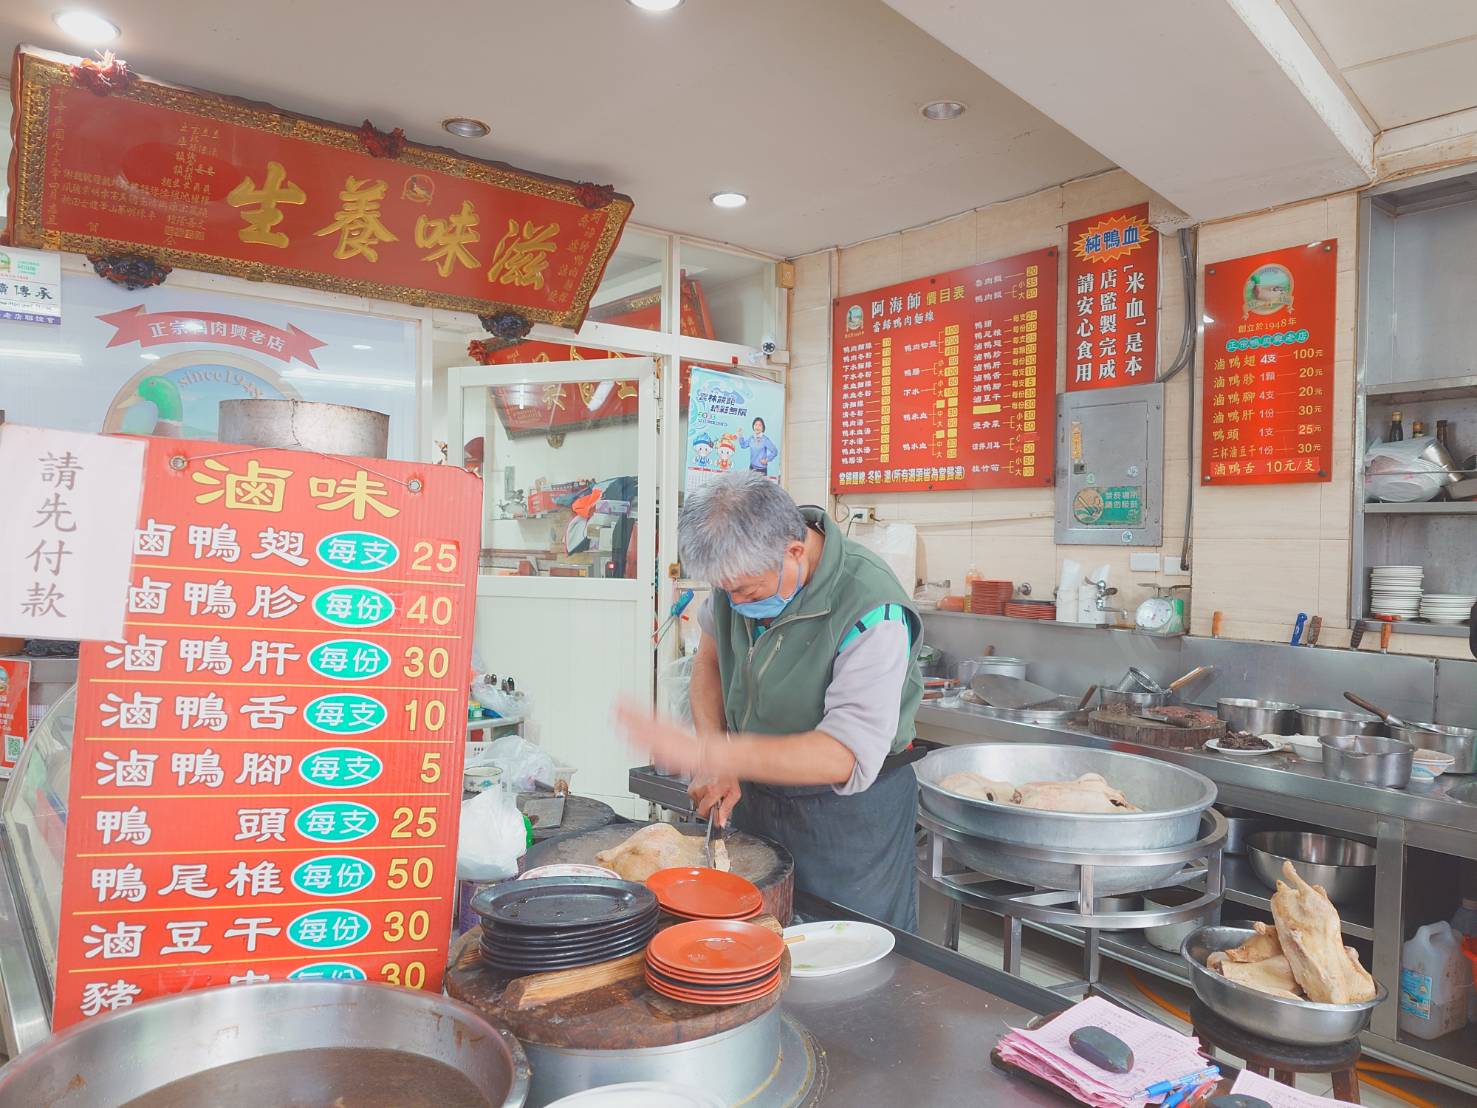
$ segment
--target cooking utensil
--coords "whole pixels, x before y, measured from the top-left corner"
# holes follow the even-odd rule
[[[1042,726],[1061,726],[1084,723],[1090,714],[1088,710],[1077,708],[1075,699],[1064,696],[1024,708],[1012,709],[995,707],[983,702],[970,691],[960,695],[960,703],[976,714],[990,718],[1019,723]]]
[[[1170,953],[1177,953],[1185,937],[1204,924],[1204,915],[1185,921],[1155,926],[1144,929],[1144,938],[1152,946]],[[1197,890],[1179,886],[1150,891],[1143,894],[1145,909],[1181,907],[1199,898],[1202,894]]]
[[[962,660],[955,671],[961,685],[969,686],[976,676],[991,675],[1025,679],[1027,671],[1027,661],[1016,658],[997,657],[987,654]]]
[[[1323,623],[1321,616],[1314,615],[1311,620],[1307,632],[1304,645],[1308,647],[1315,647],[1321,634]]]
[[[1174,694],[1205,676],[1213,673],[1215,667],[1211,665],[1200,665],[1171,682],[1165,691],[1170,694]]]
[[[1219,808],[1227,823],[1227,832],[1223,847],[1223,854],[1237,856],[1246,854],[1248,836],[1261,831],[1273,829],[1275,825],[1265,817],[1235,808]]]
[[[1240,698],[1222,698],[1217,701],[1216,715],[1234,729],[1260,735],[1269,733],[1290,734],[1295,731],[1299,706],[1288,702]]]
[[[1221,634],[1224,613],[1218,610],[1213,613],[1212,619],[1211,632],[1211,638],[1219,638]]]
[[[1200,832],[1200,816],[1215,798],[1215,784],[1196,772],[1153,758],[1111,751],[1051,744],[1007,742],[947,747],[932,752],[915,766],[923,809],[950,824],[987,840],[1074,851],[1145,851],[1193,843]],[[943,790],[938,783],[955,772],[970,771],[996,781],[1073,780],[1087,772],[1099,773],[1142,811],[1087,814],[1042,811],[972,799]],[[1014,856],[990,842],[962,840],[950,842],[950,851],[971,868],[1017,883],[1056,889],[1075,889],[1079,872],[1075,866]],[[1149,867],[1098,867],[1093,877],[1098,896],[1109,896],[1161,886],[1183,867],[1179,862]]]
[[[712,811],[707,818],[704,836],[703,850],[703,854],[706,866],[710,868],[714,868],[714,857],[711,842],[714,821],[712,817]]]
[[[971,691],[989,706],[1000,708],[1016,709],[1025,708],[1057,699],[1058,695],[1055,691],[1019,678],[981,673],[970,682]]]
[[[532,798],[519,801],[518,806],[534,828],[545,829],[557,828],[563,821],[566,799],[564,795],[559,796]]]
[[[1420,726],[1406,724],[1403,720],[1359,695],[1350,691],[1346,691],[1342,694],[1348,701],[1380,718],[1389,727]]]
[[[1190,716],[1164,713],[1146,709],[1135,717],[1147,721],[1181,728],[1192,729],[1199,725],[1196,719]]]
[[[171,1103],[238,1104],[242,1089],[250,1089],[250,1102],[265,1105],[297,1102],[309,1086],[329,1100],[341,1093],[352,1103],[374,1102],[387,1084],[418,1092],[414,1104],[475,1103],[513,1108],[526,1103],[531,1073],[526,1055],[512,1035],[489,1022],[475,1009],[436,993],[365,982],[283,981],[193,990],[108,1012],[70,1027],[24,1053],[0,1071],[0,1103],[22,1105],[66,1105],[70,1108],[107,1108],[145,1098],[178,1081],[189,1086],[172,1090]]]
[[[1390,737],[1408,742],[1418,749],[1438,751],[1451,755],[1455,758],[1455,762],[1446,772],[1457,774],[1468,774],[1477,773],[1477,729],[1432,723],[1412,723],[1397,727],[1389,727]]]
[[[1291,860],[1304,880],[1323,887],[1334,904],[1367,903],[1373,894],[1375,875],[1375,849],[1367,844],[1327,834],[1289,831],[1263,831],[1252,834],[1247,841],[1247,855],[1254,872],[1269,889],[1275,889],[1285,861]]]
[[[1384,987],[1376,983],[1376,996],[1367,1002],[1345,1005],[1321,1004],[1305,1000],[1282,998],[1234,982],[1207,968],[1206,961],[1213,952],[1237,948],[1256,933],[1251,929],[1221,926],[1199,927],[1185,939],[1180,951],[1190,968],[1192,986],[1197,996],[1217,1015],[1255,1035],[1293,1044],[1328,1045],[1344,1043],[1358,1035],[1367,1025],[1372,1010],[1388,996]]]
[[[1389,622],[1382,623],[1380,634],[1380,653],[1388,654],[1393,631],[1393,625]]]
[[[1324,776],[1346,782],[1373,785],[1379,787],[1405,788],[1410,781],[1414,748],[1409,742],[1381,736],[1359,735],[1326,735],[1319,739],[1324,751],[1323,764]]]
[[[1119,689],[1099,688],[1099,703],[1104,707],[1121,707],[1134,714],[1164,706],[1169,700],[1168,691],[1152,692],[1140,690],[1128,691]]]
[[[1162,694],[1168,691],[1146,672],[1137,667],[1130,666],[1125,674],[1113,688],[1118,691],[1131,692],[1138,691]]]
[[[1084,711],[1088,706],[1098,691],[1098,686],[1095,684],[1089,687],[1078,702],[1077,708]]]
[[[1327,735],[1352,734],[1376,735],[1382,732],[1382,724],[1379,718],[1362,714],[1320,709],[1298,708],[1297,713],[1297,733],[1322,737]]]
[[[1299,645],[1308,617],[1306,613],[1300,613],[1296,617],[1294,627],[1290,641],[1293,646]]]

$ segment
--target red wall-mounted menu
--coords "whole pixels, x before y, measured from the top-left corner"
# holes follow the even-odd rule
[[[1045,486],[1053,484],[1057,307],[1057,250],[1050,248],[836,299],[833,304],[831,463],[832,493]]]
[[[1207,265],[1204,272],[1205,327],[1201,467],[1203,485],[1321,482],[1331,480],[1337,243],[1330,240]]]
[[[1159,239],[1148,222],[1148,203],[1071,222],[1068,226],[1066,391],[1106,388],[1153,382],[1156,378],[1159,262]]]
[[[154,438],[149,440],[123,641],[84,644],[79,668],[53,1027],[159,995],[233,982],[288,979],[367,979],[439,990],[450,931],[481,494],[477,478],[454,468]]]

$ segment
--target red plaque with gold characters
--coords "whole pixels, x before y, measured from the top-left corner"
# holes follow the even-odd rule
[[[1067,275],[1067,392],[1154,382],[1156,376],[1159,262],[1159,240],[1148,221],[1147,203],[1070,222],[1068,230]]]
[[[170,265],[480,314],[512,313],[529,321],[578,328],[633,206],[628,197],[409,142],[371,143],[360,129],[328,123],[229,97],[130,76],[104,95],[74,75],[77,59],[27,48],[16,52],[12,86],[16,148],[11,164],[10,235],[11,244],[94,254],[138,253]]]
[[[1201,468],[1203,486],[1331,481],[1337,242],[1329,240],[1211,264],[1204,269],[1204,369]]]

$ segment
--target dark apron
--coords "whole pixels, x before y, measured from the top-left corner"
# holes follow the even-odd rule
[[[732,816],[735,827],[782,843],[794,855],[796,888],[904,930],[917,931],[917,888],[915,866],[916,778],[911,763],[885,767],[869,789],[857,794],[839,795],[828,786],[790,787],[742,783],[743,795]]]

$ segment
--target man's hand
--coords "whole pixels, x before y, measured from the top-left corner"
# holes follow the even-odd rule
[[[727,827],[733,811],[742,794],[741,786],[735,778],[719,781],[692,782],[687,791],[694,802],[697,816],[714,820],[718,827]]]

